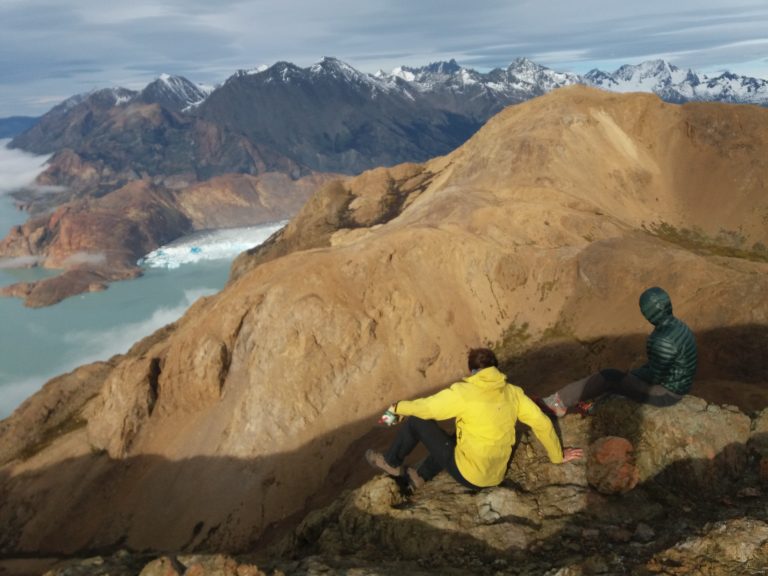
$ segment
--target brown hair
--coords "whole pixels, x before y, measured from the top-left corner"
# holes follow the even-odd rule
[[[480,370],[491,366],[496,367],[498,366],[498,361],[493,351],[487,348],[472,348],[468,354],[468,367],[470,371],[475,370]]]

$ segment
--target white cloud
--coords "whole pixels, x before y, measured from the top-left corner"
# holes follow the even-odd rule
[[[392,0],[385,2],[290,0],[269,3],[228,0],[212,3],[201,0],[137,0],[128,4],[81,0],[50,4],[49,0],[6,1],[0,3],[0,53],[14,53],[14,58],[0,61],[0,82],[4,96],[0,106],[0,116],[46,111],[43,105],[32,102],[41,94],[72,94],[118,83],[141,87],[161,72],[182,74],[197,82],[217,83],[236,70],[285,59],[304,67],[326,56],[335,56],[367,72],[452,58],[481,70],[507,65],[517,56],[530,56],[540,63],[562,71],[588,69],[595,62],[637,63],[656,54],[679,55],[675,64],[684,67],[735,66],[758,59],[751,44],[768,38],[768,7],[764,0],[679,0],[647,0],[641,4],[599,0],[570,0],[532,1],[480,0],[470,3],[460,0]],[[731,45],[725,52],[717,47]]]
[[[133,344],[164,326],[179,319],[189,307],[200,297],[213,294],[218,290],[212,289],[185,290],[183,297],[176,306],[159,308],[153,312],[150,317],[138,322],[121,324],[106,330],[78,331],[62,335],[63,340],[68,346],[77,351],[76,355],[58,366],[43,373],[32,375],[16,381],[11,381],[7,375],[0,372],[0,380],[2,392],[0,399],[0,419],[7,417],[24,400],[36,392],[51,378],[70,371],[79,366],[98,361],[106,360],[115,355],[127,352]]]
[[[15,149],[8,148],[9,139],[0,140],[0,195],[33,185],[38,175],[44,171],[46,162],[51,156],[39,156]]]
[[[64,340],[71,345],[75,344],[80,351],[78,359],[72,363],[72,367],[100,360],[105,360],[116,354],[125,353],[135,343],[162,327],[178,320],[194,302],[201,297],[213,294],[217,291],[211,289],[185,290],[184,297],[176,306],[157,308],[149,318],[139,322],[124,324],[105,330],[72,332],[65,335]]]
[[[98,253],[76,252],[71,255],[61,263],[62,267],[67,268],[83,265],[100,265],[106,263],[106,254],[102,253]]]
[[[0,258],[0,269],[13,269],[33,267],[39,264],[43,259],[39,256],[19,256],[21,257],[5,258]]]

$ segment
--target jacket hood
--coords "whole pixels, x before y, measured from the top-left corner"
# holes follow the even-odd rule
[[[641,295],[639,301],[640,309],[643,315],[649,322],[655,326],[662,322],[666,318],[673,315],[671,300],[667,292],[659,287],[653,287],[644,291]]]
[[[506,376],[495,367],[489,367],[483,369],[468,377],[463,380],[483,388],[500,388],[507,384]]]

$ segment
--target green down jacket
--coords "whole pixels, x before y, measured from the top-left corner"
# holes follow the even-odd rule
[[[649,383],[660,385],[675,393],[682,395],[690,390],[697,365],[697,349],[694,335],[687,325],[673,315],[670,297],[662,288],[654,287],[644,291],[640,298],[640,308],[643,315],[655,328],[646,341],[647,363],[640,368],[632,371],[634,375]]]

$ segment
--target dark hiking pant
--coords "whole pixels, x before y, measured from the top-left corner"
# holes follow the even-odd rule
[[[480,489],[464,478],[456,466],[455,455],[456,437],[445,432],[434,420],[426,420],[413,416],[406,418],[399,428],[397,436],[384,456],[388,464],[394,467],[402,465],[405,459],[415,448],[420,441],[425,446],[429,453],[428,457],[418,466],[417,473],[426,481],[430,480],[442,470],[446,470],[456,481],[468,488]]]
[[[673,405],[681,400],[682,396],[672,392],[663,386],[651,384],[630,373],[626,373],[613,369],[606,369],[580,380],[575,381],[568,384],[559,390],[560,398],[566,407],[570,408],[576,405],[579,401],[591,399],[607,393],[619,394],[630,398],[638,402],[660,407]]]

